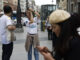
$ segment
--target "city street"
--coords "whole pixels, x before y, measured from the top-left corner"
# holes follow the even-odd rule
[[[48,1],[44,0],[0,0],[0,60],[28,60],[28,52],[26,52],[25,48],[25,44],[26,40],[28,34],[26,33],[32,34],[34,34],[33,35],[37,33],[37,29],[38,30],[38,34],[40,43],[40,46],[46,46],[50,51],[54,50],[53,53],[53,57],[55,58],[51,58],[49,55],[45,56],[46,59],[49,60],[80,60],[80,0],[46,0]],[[30,42],[34,42],[34,47],[37,41],[38,43],[36,34],[35,36],[34,36],[28,36],[29,37],[28,41],[30,41],[27,43],[29,46]],[[32,48],[32,52],[29,53],[30,54],[32,53],[32,60],[35,60],[34,56],[36,52],[36,50],[34,53],[34,48]],[[44,58],[39,51],[39,60],[44,60]],[[8,40],[12,40],[10,41],[17,40],[13,42],[14,44],[11,43],[10,45],[7,41]],[[35,42],[30,40],[32,39],[31,38],[35,40]],[[48,51],[44,49],[44,52],[46,52]],[[13,53],[12,50],[12,45],[13,47]],[[55,48],[52,48],[52,44],[53,46]],[[3,44],[1,43],[5,44],[6,45],[1,45]],[[3,55],[2,52],[2,51],[4,51]],[[10,56],[8,55],[11,55],[11,58]],[[15,38],[16,35],[16,40]],[[11,53],[12,51],[12,55],[11,54]],[[15,33],[15,37],[14,35]],[[2,43],[1,42],[2,39]],[[29,47],[28,45],[27,47]],[[30,56],[29,59],[30,60]],[[37,58],[36,60],[38,60]],[[50,40],[51,39],[53,40]]]
[[[11,60],[27,60],[27,52],[25,50],[24,46],[26,38],[26,28],[24,26],[24,33],[16,33],[17,40],[14,42],[14,48],[13,53],[11,57]],[[47,46],[51,51],[52,49],[52,42],[48,40],[47,35],[47,31],[43,32],[42,33],[39,29],[39,33],[38,31],[39,35],[40,45],[43,46]],[[2,57],[1,53],[2,54],[1,46],[2,48],[1,43],[0,41],[0,60],[1,60],[1,55]],[[43,57],[44,56],[41,56],[40,52],[39,55],[39,60],[44,60]],[[35,60],[34,57],[34,53],[32,57],[33,59],[31,60]]]

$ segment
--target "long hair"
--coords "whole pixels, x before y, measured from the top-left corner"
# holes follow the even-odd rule
[[[59,36],[55,47],[55,51],[61,55],[63,55],[69,50],[70,46],[70,41],[75,37],[79,37],[77,30],[77,29],[80,25],[80,15],[76,13],[75,12],[72,16],[71,14],[71,17],[65,21],[61,23],[58,23],[59,26],[60,24],[61,30],[61,31]]]

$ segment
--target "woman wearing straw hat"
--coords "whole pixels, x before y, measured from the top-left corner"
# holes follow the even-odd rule
[[[78,33],[77,29],[80,25],[80,15],[75,13],[76,14],[70,15],[67,11],[61,10],[57,10],[53,12],[50,16],[49,20],[52,25],[52,28],[55,33],[57,37],[56,44],[54,50],[55,50],[55,54],[53,58],[47,47],[41,47],[39,46],[37,47],[40,52],[44,57],[45,60],[63,60],[61,59],[66,60],[80,60],[80,37]]]

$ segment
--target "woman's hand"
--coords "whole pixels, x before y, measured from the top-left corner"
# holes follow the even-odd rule
[[[50,53],[50,52],[47,47],[42,46],[44,47],[37,46],[37,48],[44,57],[45,60],[56,60],[54,59],[53,58]]]
[[[46,52],[40,52],[44,57],[45,60],[55,60],[49,52],[45,53]]]
[[[48,48],[44,46],[43,47],[37,46],[37,48],[40,52],[43,51],[46,53],[46,52],[50,52]]]

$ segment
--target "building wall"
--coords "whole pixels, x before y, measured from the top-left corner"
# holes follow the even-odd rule
[[[58,9],[68,10],[67,9],[67,0],[61,0],[59,1],[60,0],[56,1],[58,2]]]
[[[15,0],[6,0],[9,2],[7,3],[13,4],[13,1]]]
[[[4,7],[6,5],[8,5],[12,7],[13,8],[11,9],[16,11],[17,10],[17,6],[10,3],[4,3]]]
[[[20,2],[21,12],[25,12],[26,10],[26,0],[20,0]]]
[[[0,0],[0,11],[3,10],[3,0]]]
[[[19,0],[13,0],[13,4],[16,5],[17,5],[18,1]]]
[[[63,9],[66,10],[71,13],[78,12],[76,13],[80,12],[80,0],[59,0],[61,1],[57,0],[58,6],[59,9]]]
[[[76,0],[79,2],[80,2],[80,0]]]
[[[16,0],[8,0],[4,0],[4,5],[3,3],[4,7],[6,5],[10,5],[11,6],[13,10],[17,10],[17,2]],[[16,1],[16,3],[14,3],[15,1]]]
[[[68,11],[71,13],[78,13],[78,0],[68,0]]]
[[[35,9],[36,5],[35,4],[35,0],[30,0],[29,3],[29,7],[33,9]]]

